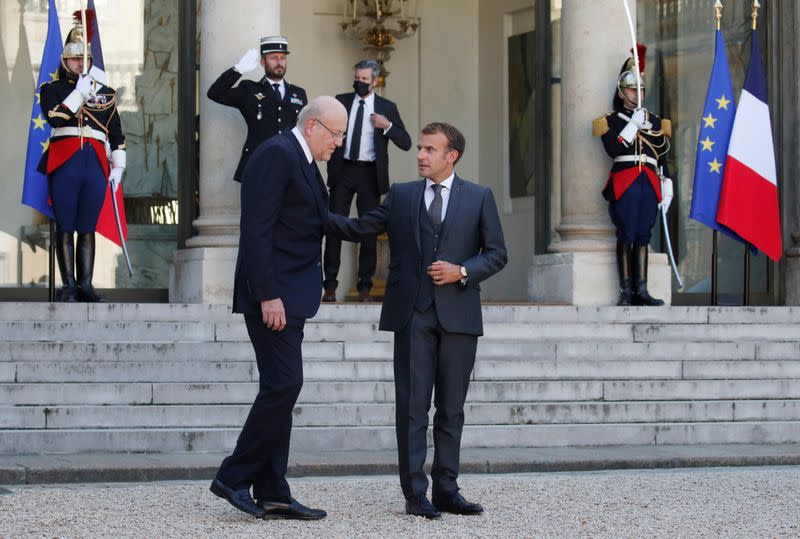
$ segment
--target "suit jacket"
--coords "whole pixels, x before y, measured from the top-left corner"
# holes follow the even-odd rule
[[[501,224],[492,192],[489,188],[466,181],[455,176],[440,236],[437,259],[465,266],[468,273],[467,285],[456,283],[434,287],[434,297],[438,319],[443,328],[448,332],[482,335],[483,331],[480,297],[480,283],[502,269],[508,261]],[[401,184],[393,184],[381,205],[356,220],[330,213],[327,228],[328,233],[349,241],[358,241],[364,237],[387,232],[389,237],[390,261],[386,292],[381,313],[380,330],[399,331],[406,326],[411,317],[421,280],[430,278],[421,268],[422,254],[420,244],[419,216],[423,203],[425,179]]]
[[[241,192],[240,242],[235,275],[233,306],[233,312],[248,314],[261,314],[260,301],[278,298],[282,299],[287,317],[307,319],[313,317],[319,308],[322,287],[321,242],[328,209],[327,192],[315,163],[308,164],[301,146],[290,130],[259,145],[244,170]]]
[[[285,82],[285,93],[282,100],[278,99],[266,76],[257,82],[245,79],[235,85],[242,75],[232,68],[225,71],[209,88],[207,95],[210,99],[220,104],[237,108],[246,122],[247,128],[247,135],[238,165],[233,177],[234,181],[241,181],[244,168],[250,156],[261,142],[277,134],[290,131],[296,124],[297,117],[300,111],[308,102],[305,89]],[[257,117],[261,111],[261,118]]]
[[[378,187],[380,194],[386,194],[389,190],[388,155],[388,141],[392,140],[401,150],[408,151],[411,147],[411,139],[403,124],[395,103],[375,94],[374,113],[383,114],[393,125],[385,135],[381,129],[374,129],[374,144],[376,159],[376,172]],[[341,177],[344,160],[345,143],[335,150],[328,164],[328,187],[334,187]],[[335,98],[341,102],[349,113],[356,97],[356,93],[339,94]]]

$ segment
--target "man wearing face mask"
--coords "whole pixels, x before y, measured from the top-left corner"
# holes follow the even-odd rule
[[[250,156],[258,145],[265,140],[277,134],[290,131],[295,126],[299,112],[308,102],[305,90],[301,87],[290,84],[283,79],[287,69],[288,41],[284,36],[271,36],[260,39],[260,50],[249,49],[236,65],[224,72],[210,87],[207,94],[210,99],[220,104],[237,108],[245,120],[247,127],[247,136],[233,180],[240,182],[246,164]],[[264,68],[264,75],[259,81],[243,80],[236,85],[242,76],[258,68],[259,64]]]
[[[330,192],[330,211],[348,216],[354,195],[359,216],[378,206],[381,196],[389,191],[388,156],[388,140],[406,152],[411,148],[411,139],[403,124],[395,103],[374,93],[381,68],[375,60],[363,60],[354,65],[354,93],[341,94],[336,96],[348,112],[347,136],[344,145],[336,150],[328,164],[328,185]],[[359,252],[358,282],[357,287],[360,301],[370,301],[370,292],[376,267],[376,239],[372,237],[361,242]],[[323,301],[330,302],[336,301],[337,278],[340,265],[341,240],[326,235],[324,259],[324,270],[325,276]]]

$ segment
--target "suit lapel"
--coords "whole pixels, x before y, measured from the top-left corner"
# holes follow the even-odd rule
[[[309,164],[303,149],[292,132],[289,132],[287,136],[290,138],[299,156],[300,168],[302,169],[303,175],[311,190],[319,213],[323,223],[327,220],[327,205],[324,199],[328,196],[323,193],[323,186],[316,163],[313,161]]]
[[[440,241],[442,244],[446,239],[447,235],[452,226],[453,221],[455,221],[458,214],[459,205],[462,197],[462,193],[463,181],[458,176],[454,176],[454,179],[451,185],[452,189],[450,193],[446,214],[442,226]]]
[[[420,227],[419,227],[421,207],[423,203],[426,180],[422,178],[415,186],[415,190],[412,197],[412,210],[411,214],[413,217],[413,227],[416,244],[419,251],[421,252]]]

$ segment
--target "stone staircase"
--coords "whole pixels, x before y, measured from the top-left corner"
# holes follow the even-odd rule
[[[800,309],[789,307],[749,308],[672,307],[664,308],[507,306],[484,307],[486,335],[479,341],[478,356],[468,398],[463,446],[475,448],[634,445],[799,443],[800,439]],[[0,303],[0,454],[108,452],[222,452],[231,450],[257,389],[258,374],[242,319],[220,305]],[[323,305],[317,317],[306,325],[304,349],[305,384],[295,411],[292,445],[295,450],[354,449],[394,449],[392,363],[392,334],[377,331],[379,305]]]

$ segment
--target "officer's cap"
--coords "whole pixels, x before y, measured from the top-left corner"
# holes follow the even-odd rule
[[[282,36],[270,36],[261,38],[260,43],[260,53],[263,55],[274,52],[282,52],[288,54],[288,41],[286,37]]]

